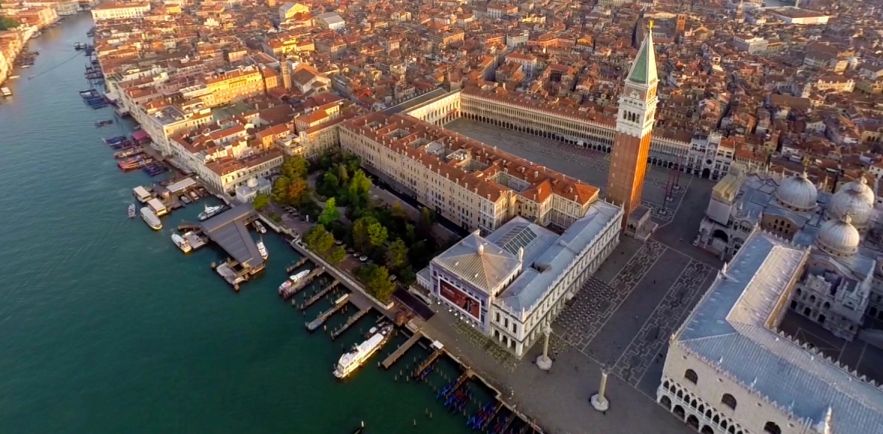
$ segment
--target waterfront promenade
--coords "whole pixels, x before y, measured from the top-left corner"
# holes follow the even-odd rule
[[[275,289],[286,276],[284,268],[299,256],[277,236],[264,237],[270,256],[267,269],[235,294],[210,268],[211,261],[223,260],[223,253],[212,246],[183,256],[168,237],[181,221],[194,221],[203,204],[189,205],[163,218],[165,230],[155,233],[138,220],[125,217],[134,185],[148,185],[154,180],[141,172],[121,173],[101,137],[130,133],[132,125],[127,119],[97,130],[93,122],[113,117],[110,108],[91,110],[76,93],[89,86],[83,78],[83,62],[58,63],[73,56],[73,42],[83,41],[92,21],[86,14],[69,18],[29,43],[29,49],[42,52],[35,65],[9,84],[16,96],[0,105],[0,181],[6,188],[0,198],[0,246],[0,268],[5,284],[0,286],[2,332],[0,360],[0,433],[155,433],[160,432],[349,433],[364,419],[368,433],[467,433],[464,417],[446,411],[425,384],[396,382],[394,373],[369,365],[344,384],[335,380],[330,369],[347,345],[360,338],[361,323],[334,342],[325,333],[308,334],[303,324],[311,315],[280,301]]]

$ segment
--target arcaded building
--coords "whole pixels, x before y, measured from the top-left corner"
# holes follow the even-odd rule
[[[577,293],[618,244],[622,209],[605,201],[597,201],[590,205],[586,214],[575,221],[560,235],[521,217],[514,218],[484,237],[477,230],[432,260],[428,268],[418,273],[418,283],[427,288],[438,302],[517,357],[522,357],[541,336],[565,306],[565,302]]]
[[[381,178],[399,191],[409,195],[447,219],[467,230],[479,229],[483,233],[491,232],[513,217],[521,216],[542,226],[552,226],[564,229],[587,213],[590,205],[598,199],[598,188],[477,141],[406,115],[388,115],[379,111],[341,123],[339,135],[341,148],[360,157],[364,168]]]
[[[871,382],[778,331],[778,327],[807,269],[813,268],[812,248],[798,246],[773,234],[755,228],[747,237],[743,246],[720,272],[714,282],[682,325],[671,337],[660,384],[657,390],[657,402],[702,434],[819,434],[880,432],[883,422],[883,393]]]

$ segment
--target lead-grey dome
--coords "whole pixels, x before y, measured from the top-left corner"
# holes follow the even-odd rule
[[[842,186],[838,192],[833,195],[828,211],[828,216],[832,219],[840,219],[846,215],[850,216],[854,225],[859,228],[866,228],[872,216],[875,202],[875,196],[872,190],[867,184],[866,179],[862,176],[858,180],[847,183]]]
[[[850,215],[847,214],[841,218],[828,220],[820,228],[818,240],[819,247],[824,251],[835,256],[847,256],[857,253],[861,239],[859,232],[852,224]]]
[[[775,197],[780,203],[788,208],[799,211],[809,211],[815,209],[818,193],[816,187],[808,178],[805,171],[799,175],[792,176],[784,179],[775,192]]]

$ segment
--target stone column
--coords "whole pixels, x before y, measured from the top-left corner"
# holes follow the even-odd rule
[[[552,364],[552,360],[548,356],[548,352],[551,329],[549,326],[546,326],[544,333],[544,338],[543,353],[537,358],[536,363],[538,367],[542,370],[547,371],[551,369]]]
[[[601,379],[598,392],[591,397],[591,403],[594,409],[600,412],[606,412],[609,407],[609,401],[605,398],[608,376],[606,369],[602,368],[601,375]]]

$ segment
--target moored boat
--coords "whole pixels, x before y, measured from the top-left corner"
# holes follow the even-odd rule
[[[188,241],[184,238],[176,233],[171,234],[171,239],[176,246],[185,254],[191,252],[192,248]]]
[[[262,239],[256,243],[258,249],[261,256],[264,260],[268,259],[268,251]]]
[[[286,299],[290,296],[289,291],[302,279],[309,275],[310,270],[308,269],[292,275],[281,284],[278,289],[278,293]]]
[[[0,94],[1,92],[4,97],[11,97],[13,94],[9,88],[7,87],[0,87]]]
[[[255,220],[254,222],[254,226],[257,231],[262,234],[264,234],[266,233],[266,229],[262,223],[258,220]]]
[[[121,159],[135,156],[143,152],[142,148],[135,146],[123,149],[114,153],[114,158]]]
[[[155,230],[162,230],[162,224],[160,220],[152,210],[148,207],[141,207],[140,212],[142,218],[148,226]]]
[[[199,214],[198,217],[199,220],[202,221],[206,220],[220,213],[224,209],[224,205],[211,206],[205,205],[204,207],[204,211]]]
[[[367,360],[388,340],[392,333],[393,325],[389,323],[381,326],[372,327],[369,333],[370,337],[361,343],[355,346],[348,352],[342,355],[335,366],[333,373],[336,378],[343,379],[347,377],[359,367]]]
[[[128,206],[128,217],[131,219],[135,217],[136,211],[136,207],[134,203],[133,203]]]

